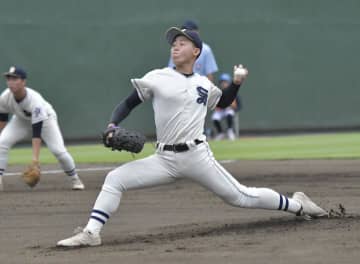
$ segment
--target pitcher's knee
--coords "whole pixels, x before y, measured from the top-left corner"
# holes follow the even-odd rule
[[[122,177],[119,173],[114,170],[108,173],[105,179],[105,181],[103,187],[103,189],[106,185],[107,190],[111,192],[115,192],[121,193],[125,191],[126,191],[126,187],[123,182]]]

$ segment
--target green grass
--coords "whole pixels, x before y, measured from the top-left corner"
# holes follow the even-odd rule
[[[210,142],[211,147],[217,159],[222,160],[237,160],[241,159],[252,160],[268,160],[291,159],[360,159],[360,133],[339,133],[337,134],[320,134],[289,136],[263,137],[249,137],[234,141],[214,141]],[[99,144],[89,145],[78,145],[68,146],[68,149],[77,163],[121,163],[144,157],[153,153],[155,149],[153,144],[147,143],[142,153],[134,156],[126,152],[111,151]],[[16,148],[10,151],[9,164],[26,164],[30,162],[31,158],[31,148]],[[41,155],[41,163],[47,164],[56,163],[55,159],[46,148],[42,148]]]

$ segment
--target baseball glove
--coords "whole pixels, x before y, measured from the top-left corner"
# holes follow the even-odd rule
[[[138,132],[134,131],[130,131],[120,127],[109,127],[103,132],[102,137],[103,143],[105,147],[108,147],[114,150],[122,151],[123,150],[134,153],[138,153],[142,151],[146,140],[145,136]]]
[[[41,173],[39,162],[33,161],[24,172],[22,176],[23,179],[26,184],[32,188],[39,182]]]

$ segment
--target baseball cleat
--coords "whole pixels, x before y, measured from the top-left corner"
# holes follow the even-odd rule
[[[99,234],[94,234],[89,231],[85,229],[79,233],[69,238],[62,240],[58,241],[56,246],[59,247],[82,247],[93,246],[97,246],[101,245],[101,238]]]
[[[216,140],[223,140],[225,138],[225,134],[224,133],[220,133],[213,139]]]
[[[302,207],[300,211],[299,211],[297,215],[299,216],[303,216],[305,219],[309,220],[313,218],[317,218],[321,217],[328,216],[328,212],[327,212],[323,209],[317,205],[307,196],[302,192],[295,192],[292,198],[296,201],[300,203]]]
[[[236,138],[236,136],[233,130],[234,129],[228,129],[227,132],[227,136],[229,140],[235,140]]]
[[[71,186],[72,190],[84,190],[85,188],[85,186],[79,178],[72,177],[71,180]]]

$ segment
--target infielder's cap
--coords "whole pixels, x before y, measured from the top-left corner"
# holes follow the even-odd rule
[[[176,27],[172,27],[168,29],[166,33],[166,38],[168,42],[170,45],[174,42],[175,38],[179,36],[183,36],[187,38],[194,43],[195,46],[200,49],[200,51],[199,55],[201,54],[202,46],[202,40],[201,40],[199,35],[196,31],[185,29],[180,29]]]
[[[23,79],[25,79],[27,78],[27,74],[25,70],[20,67],[16,66],[11,66],[8,72],[4,73],[3,75],[6,77],[15,77]]]
[[[231,82],[231,76],[227,73],[222,73],[219,78],[219,82],[225,81],[230,82]]]
[[[199,28],[196,22],[192,20],[186,20],[183,24],[181,28],[182,29],[194,30],[198,30]]]

